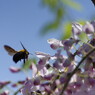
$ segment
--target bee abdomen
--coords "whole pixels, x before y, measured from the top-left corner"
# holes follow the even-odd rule
[[[26,53],[24,52],[17,52],[13,57],[13,61],[16,63],[22,59],[26,59]]]

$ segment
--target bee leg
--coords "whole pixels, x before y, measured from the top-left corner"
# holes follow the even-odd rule
[[[25,63],[25,58],[23,61],[24,65]]]

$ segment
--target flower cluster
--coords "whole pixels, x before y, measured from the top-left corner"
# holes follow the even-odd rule
[[[58,40],[53,38],[48,40],[47,42],[49,43],[51,48],[56,51],[56,53],[52,55],[46,53],[40,52],[35,52],[35,53],[38,58],[38,62],[35,64],[32,63],[31,67],[32,71],[32,78],[28,78],[22,83],[23,87],[21,87],[20,91],[22,94],[23,95],[81,95],[79,94],[86,95],[95,95],[95,57],[94,59],[95,55],[95,21],[91,21],[93,22],[87,22],[83,25],[82,25],[78,23],[72,23],[72,34],[71,38],[63,40]],[[20,69],[18,68],[11,67],[10,70],[11,72],[15,73],[20,71]],[[2,87],[8,84],[9,82],[1,84],[0,82],[0,87]],[[4,95],[8,95],[9,94],[5,94]],[[15,85],[16,84],[12,85],[15,86]],[[3,94],[0,94],[1,95],[3,95]],[[93,49],[93,53],[92,51]]]
[[[69,80],[69,84],[63,93],[61,93],[62,91],[62,89],[65,85],[68,79],[68,78],[77,66],[82,59],[94,48],[95,44],[95,21],[91,21],[93,22],[86,22],[85,26],[78,23],[72,23],[72,37],[68,39],[64,40],[50,39],[47,41],[52,49],[57,51],[54,55],[50,55],[42,52],[36,52],[36,54],[39,59],[38,63],[32,65],[36,65],[32,67],[33,72],[33,78],[29,80],[26,81],[24,86],[21,90],[21,93],[24,95],[80,95],[82,92],[82,95],[94,95],[95,91],[95,78],[94,80],[95,72],[95,60],[94,55],[95,57],[95,52],[92,53],[84,60],[74,74]],[[81,39],[86,39],[86,42],[82,41]],[[80,35],[84,36],[81,38]],[[85,36],[87,37],[84,37]]]

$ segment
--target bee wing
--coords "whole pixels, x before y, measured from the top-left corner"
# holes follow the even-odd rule
[[[18,52],[14,50],[14,49],[7,45],[4,45],[5,50],[9,53],[8,54],[12,56]]]

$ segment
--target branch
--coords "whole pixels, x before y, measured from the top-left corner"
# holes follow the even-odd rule
[[[94,5],[95,7],[95,0],[91,0]]]
[[[21,86],[14,94],[15,95],[16,95],[21,91],[19,90],[25,86]]]
[[[89,52],[88,53],[88,54],[84,56],[76,67],[67,78],[67,79],[66,83],[65,83],[61,93],[59,94],[62,95],[63,95],[65,90],[66,90],[67,87],[72,77],[77,71],[79,67],[82,63],[89,55],[95,51],[95,48],[94,48]]]

